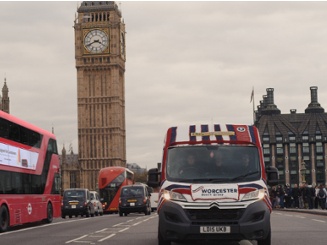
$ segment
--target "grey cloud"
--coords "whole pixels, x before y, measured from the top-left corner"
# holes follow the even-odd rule
[[[283,113],[288,113],[291,108],[303,113],[310,101],[310,86],[318,86],[318,99],[322,106],[327,108],[326,62],[327,24],[327,2],[172,2],[121,2],[121,9],[126,26],[127,58],[125,79],[126,103],[127,161],[137,163],[144,167],[153,167],[160,161],[164,135],[168,127],[182,123],[202,123],[219,122],[252,123],[252,105],[249,98],[253,86],[255,90],[255,101],[257,105],[268,88],[275,88],[275,103]],[[54,127],[58,140],[59,149],[72,143],[75,152],[77,152],[77,126],[76,73],[74,53],[74,32],[73,25],[78,2],[0,2],[0,32],[7,34],[0,37],[0,86],[6,73],[10,94],[12,114],[48,130]]]

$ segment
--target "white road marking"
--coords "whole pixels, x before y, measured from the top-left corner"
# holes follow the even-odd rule
[[[306,218],[304,216],[296,215],[295,216],[295,217],[303,219],[304,218]]]
[[[124,224],[125,223],[119,223],[115,225],[112,227],[120,226]]]
[[[325,223],[326,223],[326,221],[314,219],[311,220],[318,222]]]
[[[129,227],[123,229],[118,231],[119,232],[123,232],[129,229]]]
[[[13,231],[7,231],[3,233],[0,233],[0,236],[7,235],[14,233],[22,232],[24,231],[36,229],[43,228],[45,227],[58,225],[66,223],[77,222],[84,221],[89,219],[91,218],[82,218],[84,219],[75,220],[65,221],[53,223],[47,224],[41,225],[43,226],[35,226],[21,229]]]
[[[97,241],[100,242],[104,241],[116,235],[116,233],[112,234]]]
[[[76,238],[72,240],[66,242],[66,244],[77,241],[85,237],[87,237],[87,235],[83,235],[85,236],[82,236],[78,238]]]
[[[294,217],[302,219],[306,218],[306,217],[299,215],[286,214],[277,212],[274,212],[274,214],[286,216],[284,217]],[[314,219],[310,219],[313,221],[322,223],[326,223],[326,221],[322,220]]]
[[[116,224],[111,227],[102,229],[94,232],[71,240],[66,242],[66,244],[71,243],[85,243],[94,244],[94,241],[92,242],[93,241],[81,240],[86,237],[92,238],[96,238],[101,237],[101,232],[113,232],[113,233],[109,235],[98,240],[96,241],[98,242],[102,242],[107,240],[115,236],[116,234],[124,232],[132,227],[132,226],[136,226],[151,219],[158,217],[156,216],[152,216],[147,218],[141,217],[129,220],[128,221]],[[134,224],[130,224],[134,221],[138,220],[138,222]],[[110,230],[110,228],[116,228],[116,230]],[[93,235],[96,233],[98,235]]]
[[[109,228],[105,228],[101,230],[94,232],[97,233],[102,232],[108,229]]]

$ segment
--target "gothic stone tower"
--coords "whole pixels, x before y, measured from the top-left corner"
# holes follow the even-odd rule
[[[125,70],[125,25],[123,22],[121,13],[115,2],[107,1],[92,2],[85,0],[77,10],[78,15],[74,23],[75,35],[75,54],[77,74],[78,133],[78,146],[79,156],[78,160],[81,174],[80,179],[80,187],[92,189],[96,189],[97,185],[98,172],[101,168],[109,166],[126,166],[126,160],[125,109],[125,80],[124,76]]]
[[[9,114],[10,112],[10,108],[9,110],[10,105],[9,92],[9,90],[6,83],[6,77],[4,80],[4,85],[2,89],[2,98],[0,95],[0,110],[1,110]]]

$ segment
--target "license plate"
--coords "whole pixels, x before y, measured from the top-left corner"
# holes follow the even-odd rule
[[[76,205],[71,205],[71,208],[75,209],[76,207]]]
[[[228,226],[201,226],[200,229],[200,233],[230,233],[231,231],[230,232],[230,227]]]
[[[135,203],[130,203],[130,206],[135,206]]]

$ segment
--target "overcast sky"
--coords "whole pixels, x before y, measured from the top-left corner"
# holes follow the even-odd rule
[[[253,124],[251,96],[252,86],[255,92],[254,97],[256,107],[268,88],[274,88],[274,102],[282,113],[289,113],[290,109],[297,109],[297,113],[303,113],[310,102],[310,86],[318,86],[318,102],[327,110],[327,2],[121,2],[120,6],[126,26],[126,47],[127,57],[125,79],[125,86],[127,145],[127,162],[150,168],[160,162],[164,137],[167,128],[178,124],[223,123]],[[81,2],[0,2],[0,87],[2,88],[6,77],[10,99],[10,113],[50,131],[54,126],[60,152],[64,144],[67,150],[72,143],[74,153],[78,153],[77,138],[77,83],[74,53],[74,20],[77,8]]]

